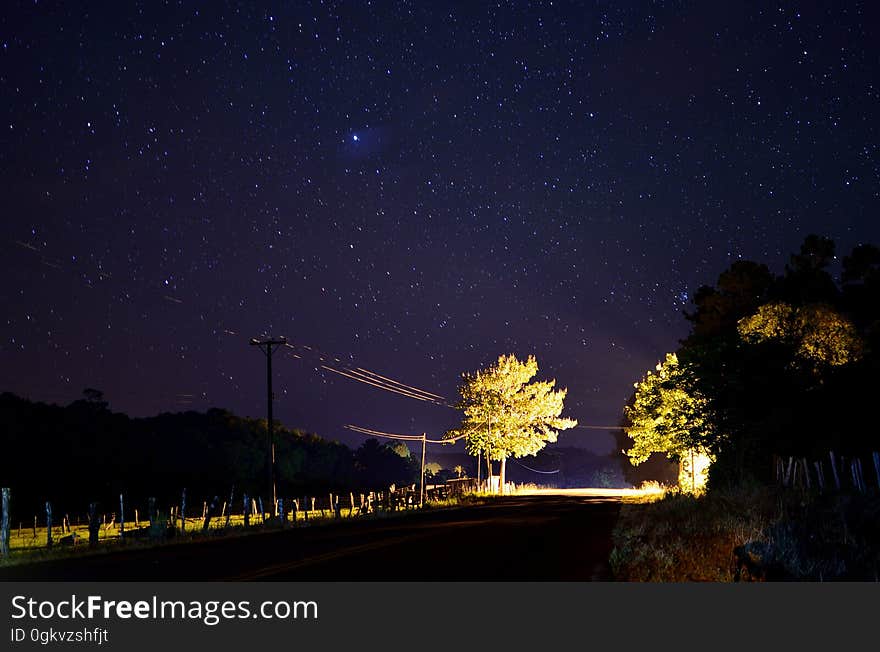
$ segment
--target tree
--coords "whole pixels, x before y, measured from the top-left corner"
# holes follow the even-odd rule
[[[625,431],[634,443],[626,452],[632,464],[637,465],[646,461],[653,453],[663,453],[672,459],[684,462],[689,470],[689,483],[693,491],[697,489],[694,477],[696,456],[711,458],[710,451],[716,443],[716,434],[708,400],[693,388],[692,370],[680,364],[676,353],[668,353],[662,363],[658,363],[655,373],[649,371],[637,385],[633,404],[625,406],[624,413],[630,424]]]
[[[863,346],[855,327],[851,322],[827,305],[813,304],[798,308],[785,303],[762,305],[754,315],[741,319],[737,327],[741,336],[746,342],[755,343],[777,340],[793,346],[796,359],[808,362],[818,370],[820,365],[841,366],[860,359]]]
[[[477,455],[485,454],[487,459],[500,461],[500,487],[505,486],[506,460],[512,456],[517,458],[535,454],[547,444],[557,440],[557,431],[574,427],[578,422],[561,416],[567,389],[554,389],[556,380],[530,382],[539,369],[535,356],[530,356],[524,363],[511,354],[500,356],[494,365],[471,374],[463,374],[459,392],[461,398],[457,407],[464,413],[461,427],[446,433],[445,438],[464,436],[467,453]]]

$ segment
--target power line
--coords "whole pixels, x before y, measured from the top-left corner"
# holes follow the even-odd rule
[[[443,396],[402,382],[362,367],[346,365],[340,357],[325,354],[315,347],[302,344],[296,344],[288,342],[287,347],[294,350],[298,348],[306,351],[318,357],[320,368],[379,389],[437,405],[457,409],[454,405],[449,404]],[[304,359],[301,355],[291,352],[291,358]]]
[[[512,460],[520,466],[528,470],[536,473],[545,474],[555,474],[560,472],[560,468],[553,471],[543,471],[531,468],[519,462],[515,459]]]
[[[328,371],[341,375],[350,379],[370,385],[374,387],[402,395],[422,401],[437,404],[436,400],[412,392],[406,391],[381,383],[362,378],[348,370],[340,370],[323,364],[319,366]]]
[[[405,435],[383,432],[365,428],[349,424],[343,426],[347,429],[364,434],[379,437],[398,440],[413,441],[421,441],[423,436],[409,435]]]
[[[410,440],[416,440],[421,441],[424,435],[410,435],[391,433],[369,429],[358,426],[348,424],[344,426],[347,429],[362,433],[391,439]],[[427,443],[434,443],[441,444],[454,443],[467,436],[463,434],[451,438],[438,440],[426,439]]]
[[[404,384],[371,371],[358,367],[357,371],[364,373],[403,387],[407,389],[428,395],[440,400],[445,401],[446,399],[442,396]]]

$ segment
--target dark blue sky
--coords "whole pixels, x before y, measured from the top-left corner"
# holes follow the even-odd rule
[[[11,3],[0,16],[0,161],[4,218],[0,390],[66,405],[88,387],[103,389],[112,408],[136,415],[218,406],[252,417],[265,415],[265,360],[247,340],[265,334],[285,335],[298,346],[275,356],[276,416],[286,424],[357,445],[363,438],[342,429],[346,422],[393,432],[439,434],[456,423],[456,412],[372,388],[321,369],[317,350],[336,366],[363,367],[454,400],[459,373],[483,367],[503,353],[536,354],[543,376],[569,388],[566,414],[585,424],[615,424],[634,383],[687,333],[682,314],[695,290],[739,258],[759,260],[778,272],[809,232],[832,237],[841,256],[859,242],[880,243],[878,216],[878,13],[871,3],[760,3],[449,3],[355,2],[187,3]],[[608,434],[582,429],[563,433],[559,442],[608,451]]]

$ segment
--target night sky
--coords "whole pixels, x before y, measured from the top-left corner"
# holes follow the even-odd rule
[[[878,13],[875,3],[782,4],[688,3],[391,3],[377,2],[181,3],[6,3],[0,17],[0,163],[3,207],[0,389],[41,401],[68,405],[87,387],[102,389],[112,409],[136,416],[220,406],[241,415],[266,416],[265,359],[249,339],[283,334],[295,345],[274,355],[275,416],[284,423],[356,446],[365,438],[342,428],[347,423],[394,432],[440,434],[459,420],[456,411],[361,384],[321,368],[363,368],[454,400],[460,373],[484,367],[503,353],[536,354],[541,378],[554,377],[569,390],[565,413],[586,425],[615,424],[634,383],[686,334],[690,297],[738,258],[762,261],[777,272],[812,231],[835,239],[840,257],[861,241],[880,244]],[[601,430],[577,429],[560,434],[560,443],[610,451],[612,438]]]

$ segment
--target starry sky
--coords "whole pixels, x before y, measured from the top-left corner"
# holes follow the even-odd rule
[[[357,382],[326,369],[363,368],[454,401],[460,373],[484,367],[505,352],[538,357],[540,378],[552,377],[569,390],[565,413],[586,425],[615,424],[634,383],[686,334],[690,297],[738,258],[759,260],[778,273],[809,232],[832,237],[841,256],[860,242],[880,243],[878,16],[876,3],[518,2],[181,2],[66,3],[14,2],[0,13],[0,154],[3,207],[0,390],[60,405],[79,399],[85,386],[103,390],[112,409],[136,416],[221,406],[243,416],[266,416],[266,367],[251,337],[285,335],[292,344],[274,355],[275,417],[284,423],[356,446],[365,438],[343,428],[348,423],[391,432],[440,434],[457,423],[456,411]],[[613,445],[608,432],[577,428],[561,434],[559,442],[606,453]]]

